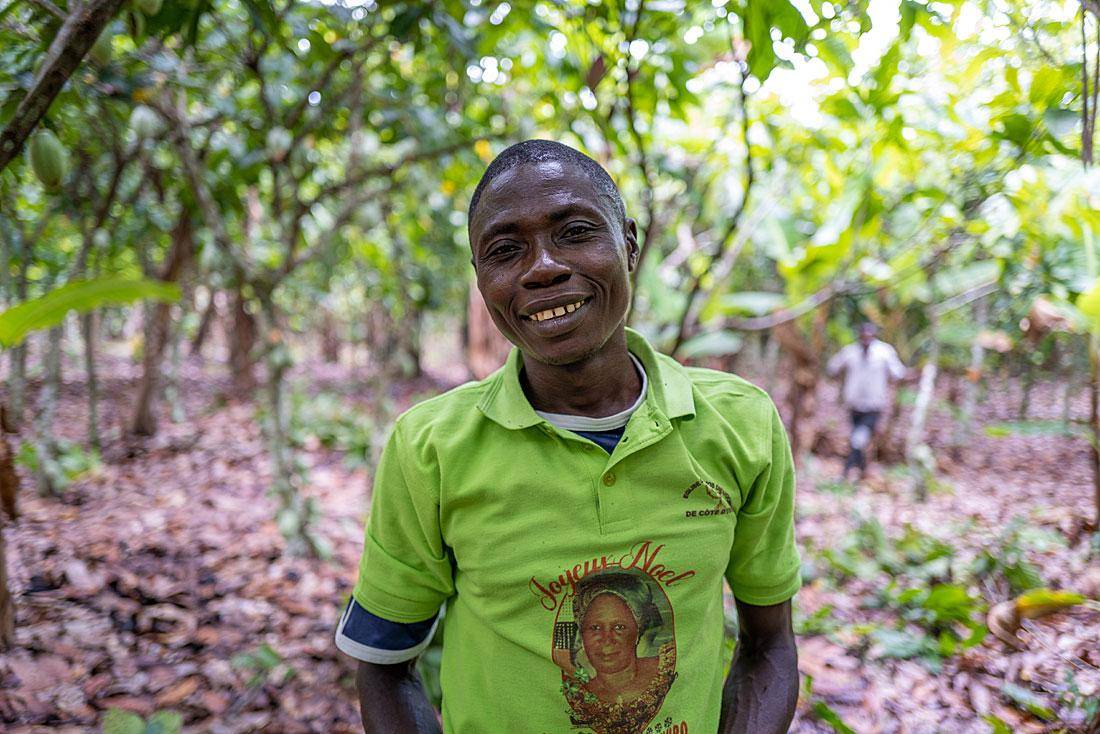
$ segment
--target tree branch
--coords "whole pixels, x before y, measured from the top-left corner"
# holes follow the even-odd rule
[[[67,18],[66,14],[49,0],[31,0],[31,2],[54,16],[64,22]]]
[[[746,209],[755,179],[752,151],[748,135],[749,123],[747,96],[745,85],[748,77],[747,64],[741,60],[739,67],[741,72],[738,87],[738,102],[741,114],[741,130],[745,151],[744,163],[745,171],[742,197],[723,234],[716,244],[714,252],[710,257],[706,267],[702,269],[693,277],[684,308],[681,314],[676,338],[670,350],[670,354],[674,355],[682,345],[695,325],[697,318],[695,303],[701,288],[703,278],[707,275],[714,263],[721,258],[729,246],[732,238],[737,232]],[[739,245],[733,259],[741,252]]]
[[[207,186],[199,163],[190,142],[190,126],[182,100],[173,100],[168,96],[161,110],[174,124],[175,133],[171,138],[181,159],[186,177],[202,212],[207,225],[211,228],[215,242],[219,248],[229,259],[235,275],[240,282],[247,282],[250,270],[242,255],[233,248],[223,217]]]
[[[67,17],[47,50],[46,56],[29,92],[19,104],[12,119],[0,135],[0,172],[20,152],[27,138],[47,112],[52,102],[121,5],[123,0],[90,0],[84,6]]]

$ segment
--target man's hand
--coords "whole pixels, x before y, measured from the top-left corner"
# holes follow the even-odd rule
[[[440,734],[442,730],[437,714],[428,700],[416,671],[415,660],[392,665],[381,665],[360,661],[356,681],[364,730],[366,734]]]
[[[781,734],[787,731],[795,711],[798,695],[797,653],[792,625],[790,601],[770,606],[753,606],[737,600],[740,634],[734,660],[723,689],[722,712],[719,729],[720,734]]]

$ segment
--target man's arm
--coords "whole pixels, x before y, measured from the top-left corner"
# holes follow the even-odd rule
[[[847,360],[848,350],[842,347],[828,362],[826,366],[826,373],[829,378],[836,378],[847,368]]]
[[[768,606],[754,606],[737,600],[740,634],[734,660],[723,689],[722,711],[719,729],[720,734],[781,734],[787,732],[797,704],[799,680],[795,639],[792,626],[790,600]]]
[[[360,661],[356,679],[362,722],[366,734],[440,734],[442,730],[437,714],[428,699],[416,670],[414,660],[391,665],[382,665]]]

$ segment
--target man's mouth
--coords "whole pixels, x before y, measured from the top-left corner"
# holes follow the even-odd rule
[[[589,299],[582,299],[576,302],[546,309],[523,317],[526,320],[540,322],[556,319],[564,316],[575,311],[583,306]]]

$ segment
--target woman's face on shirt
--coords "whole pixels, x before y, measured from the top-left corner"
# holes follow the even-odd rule
[[[589,606],[582,621],[581,632],[585,653],[599,673],[616,673],[626,668],[636,660],[636,647],[638,639],[638,626],[633,614],[625,602],[613,594],[605,593],[597,597]]]

